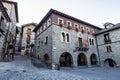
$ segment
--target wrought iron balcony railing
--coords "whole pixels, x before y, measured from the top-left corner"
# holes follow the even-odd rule
[[[104,39],[104,42],[107,43],[111,43],[111,39]]]
[[[79,51],[88,51],[89,50],[89,46],[87,45],[78,45],[80,46],[76,47],[76,50]]]

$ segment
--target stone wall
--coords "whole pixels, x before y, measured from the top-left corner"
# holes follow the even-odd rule
[[[97,35],[98,49],[99,49],[101,64],[102,66],[106,66],[105,65],[104,61],[107,59],[111,59],[115,61],[116,65],[116,66],[120,66],[120,51],[119,53],[120,47],[120,34],[119,36],[120,32],[120,29],[118,29],[111,31],[107,32],[103,34]],[[105,44],[104,41],[104,34],[108,33],[109,33],[111,41],[111,43]],[[112,52],[107,52],[106,46],[109,46],[110,45],[112,49]]]

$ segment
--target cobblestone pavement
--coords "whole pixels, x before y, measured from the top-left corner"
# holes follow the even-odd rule
[[[56,70],[51,70],[43,68],[37,69],[39,68],[34,67],[31,63],[30,59],[27,57],[19,56],[15,56],[15,60],[11,62],[0,62],[0,80],[120,80],[120,68],[99,68],[101,67],[87,68],[60,68],[62,69],[58,71]]]

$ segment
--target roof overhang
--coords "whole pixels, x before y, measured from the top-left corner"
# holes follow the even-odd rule
[[[2,0],[2,2],[4,2],[14,4],[15,8],[16,17],[16,21],[19,22],[18,11],[18,6],[17,2],[10,1],[6,0]]]
[[[8,22],[11,22],[11,20],[4,6],[3,5],[1,0],[0,1],[0,9],[2,13]]]
[[[53,9],[51,9],[41,21],[33,31],[36,32],[37,30],[44,22],[51,14],[55,14],[68,18],[81,23],[88,25],[99,30],[101,30],[103,29],[94,25],[81,20],[73,17],[64,13],[58,11]]]

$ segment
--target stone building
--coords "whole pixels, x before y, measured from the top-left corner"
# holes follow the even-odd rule
[[[86,22],[73,17],[58,11],[51,9],[47,14],[37,26],[34,30],[35,34],[35,55],[36,57],[41,59],[41,61],[45,63],[47,65],[60,65],[61,67],[72,66],[76,67],[81,66],[86,66],[99,65],[99,55],[97,49],[95,34],[97,32],[101,30],[102,29],[96,26]]]
[[[17,53],[21,52],[21,42],[22,32],[22,28],[17,26],[16,31],[16,40],[15,49],[15,53]]]
[[[36,27],[36,23],[30,23],[22,25],[22,42],[21,40],[22,44],[21,42],[22,48],[22,50],[30,49],[30,45],[33,44],[34,44],[35,34],[36,33],[32,32],[35,27]]]
[[[120,32],[120,23],[115,25],[111,24],[112,23],[109,23],[105,24],[105,29],[101,31],[96,34],[98,49],[98,51],[100,55],[100,59],[101,63],[102,66],[106,66],[115,67],[120,66],[120,54],[119,49],[120,51],[120,34],[119,36]]]
[[[4,13],[5,11],[7,13],[9,17],[11,22],[10,22],[6,24],[7,26],[5,30],[4,35],[5,35],[3,44],[2,48],[4,49],[2,51],[3,55],[3,59],[5,57],[6,53],[9,54],[10,52],[9,53],[10,47],[11,46],[13,46],[12,50],[13,48],[12,52],[13,54],[15,47],[14,48],[15,44],[16,39],[15,41],[16,37],[16,24],[18,21],[18,11],[17,2],[10,1],[6,0],[1,0],[3,1],[0,1],[3,5],[5,9]]]
[[[3,54],[3,46],[5,38],[6,30],[8,26],[8,25],[11,21],[10,17],[9,17],[7,12],[1,1],[0,2],[0,62],[2,60],[3,56],[2,52]]]

